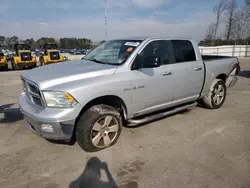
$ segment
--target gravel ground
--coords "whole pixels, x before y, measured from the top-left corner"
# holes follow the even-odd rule
[[[21,71],[0,72],[0,181],[0,187],[8,188],[12,187],[47,188],[88,186],[88,182],[93,181],[97,183],[96,187],[109,187],[113,186],[134,188],[141,187],[145,188],[152,187],[203,187],[220,187],[245,188],[250,187],[250,74],[250,59],[241,59],[242,72],[237,85],[228,91],[227,99],[223,107],[217,110],[208,110],[198,107],[184,113],[178,114],[162,120],[151,123],[135,129],[124,128],[117,144],[111,148],[95,153],[86,153],[76,144],[72,146],[61,143],[52,143],[38,137],[29,131],[23,121],[17,103],[17,98],[21,91],[22,87],[20,80]]]

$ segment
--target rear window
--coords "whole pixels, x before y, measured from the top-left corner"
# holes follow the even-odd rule
[[[176,60],[176,63],[188,62],[192,61],[196,61],[196,57],[194,49],[192,43],[190,41],[182,40],[173,40],[172,42],[174,49],[175,56]]]
[[[4,54],[2,53],[0,53],[0,56],[4,56]]]

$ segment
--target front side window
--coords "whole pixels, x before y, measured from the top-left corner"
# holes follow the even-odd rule
[[[126,61],[135,49],[139,46],[142,41],[140,40],[112,40],[103,43],[86,55],[84,58],[86,60],[94,61],[98,63],[108,64],[115,65],[120,65]]]
[[[196,61],[196,57],[195,52],[193,46],[191,42],[186,40],[172,40],[172,45],[173,43],[174,50],[176,61],[176,63],[188,62],[192,61]]]
[[[149,43],[143,50],[140,54],[140,58],[144,61],[144,59],[150,56],[155,56],[160,58],[161,65],[169,64],[168,48],[167,43],[165,40],[161,40],[157,41],[154,41]]]

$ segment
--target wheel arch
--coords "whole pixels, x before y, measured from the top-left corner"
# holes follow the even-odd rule
[[[127,108],[125,103],[120,97],[113,95],[106,95],[104,96],[98,97],[93,99],[90,101],[83,107],[78,116],[76,119],[75,124],[75,128],[81,116],[86,110],[95,105],[102,104],[108,105],[113,107],[117,108],[122,115],[125,120],[127,116]]]
[[[216,79],[220,79],[224,81],[226,83],[227,78],[228,76],[227,75],[223,73],[224,74],[219,74],[216,78]]]

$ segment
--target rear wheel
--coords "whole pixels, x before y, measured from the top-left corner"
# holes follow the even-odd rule
[[[77,124],[76,131],[76,139],[78,143],[82,149],[88,152],[93,152],[98,151],[111,146],[116,143],[120,135],[122,127],[122,116],[116,108],[106,105],[95,105],[90,108],[82,114]]]
[[[223,105],[226,98],[226,95],[227,89],[224,81],[220,79],[216,79],[215,82],[215,83],[211,89],[210,90],[208,94],[202,99],[202,103],[204,107],[211,109],[217,109],[221,107]]]

